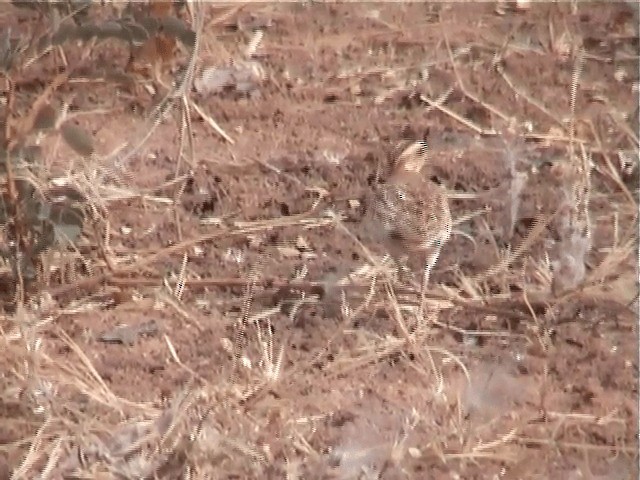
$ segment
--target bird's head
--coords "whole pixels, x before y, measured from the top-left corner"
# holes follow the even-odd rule
[[[427,162],[428,156],[428,147],[426,142],[422,141],[415,141],[402,150],[394,163],[394,173],[416,173],[420,172]]]

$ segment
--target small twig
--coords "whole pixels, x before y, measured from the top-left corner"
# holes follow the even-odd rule
[[[507,256],[495,265],[490,268],[485,272],[472,278],[476,282],[481,281],[497,274],[507,268],[528,249],[560,212],[559,208],[551,214],[546,215],[542,214],[538,215],[534,221],[534,225],[530,230],[523,241]]]
[[[477,133],[484,136],[494,136],[498,133],[493,129],[487,130],[477,125],[469,120],[454,112],[450,109],[427,97],[423,94],[419,95],[420,100],[448,115],[457,121],[461,123]]]
[[[567,442],[550,439],[545,439],[533,438],[521,436],[513,440],[517,443],[525,446],[532,445],[545,445],[560,448],[564,448],[580,450],[601,451],[611,451],[619,453],[624,453],[637,454],[637,447],[630,447],[611,445],[603,445],[585,444],[574,442]]]
[[[592,134],[594,138],[609,171],[609,175],[624,194],[631,204],[635,206],[636,204],[636,200],[633,194],[632,194],[624,183],[612,162],[608,154],[604,152],[602,140],[592,121],[588,121]],[[593,151],[595,150],[591,149],[589,150]],[[637,216],[637,212],[635,216]]]
[[[308,223],[307,227],[333,223],[332,219],[308,219],[309,212],[296,216],[291,216],[281,220],[277,219],[263,222],[247,222],[235,230],[221,230],[183,241],[159,251],[133,264],[118,268],[115,272],[102,274],[98,276],[85,279],[76,283],[59,287],[49,291],[52,296],[59,296],[75,289],[93,288],[98,285],[104,283],[114,276],[113,273],[124,275],[140,271],[141,269],[173,254],[180,253],[189,248],[204,242],[208,242],[225,237],[234,237],[267,230],[272,228],[303,224]]]
[[[464,95],[482,106],[508,123],[510,120],[509,116],[503,113],[495,107],[479,99],[477,95],[471,93],[466,86],[461,77],[455,59],[454,54],[451,48],[447,33],[441,20],[442,33],[449,57],[451,63],[460,89]]]
[[[570,158],[573,159],[575,154],[575,146],[574,142],[576,133],[575,129],[576,125],[575,112],[576,106],[577,92],[580,78],[584,65],[584,50],[582,47],[578,53],[574,66],[571,85],[570,96],[570,123],[569,127],[570,143],[569,142],[570,150]]]
[[[438,106],[442,106],[449,98],[455,89],[455,88],[453,85],[444,92],[435,100],[434,101],[436,105],[432,105],[428,107],[425,109],[425,113],[429,113]]]
[[[234,144],[235,142],[218,124],[215,120],[205,113],[203,109],[198,106],[195,102],[191,101],[191,104],[196,111],[213,129],[217,133],[225,139],[229,144]]]
[[[15,105],[15,84],[11,78],[7,75],[5,76],[6,88],[6,107],[5,111],[6,113],[4,121],[4,138],[7,143],[12,136],[11,125],[10,119],[13,118]],[[2,145],[2,148],[7,151],[9,150],[8,145]]]
[[[516,94],[526,100],[532,105],[538,109],[546,115],[553,120],[564,129],[566,127],[564,123],[552,113],[543,105],[529,95],[522,89],[516,86],[512,79],[508,76],[503,67],[498,63],[495,68],[505,81]]]
[[[226,22],[237,13],[244,9],[248,5],[241,5],[229,7],[226,11],[219,15],[213,18],[207,23],[206,28],[207,32],[211,30],[211,28],[222,24]]]

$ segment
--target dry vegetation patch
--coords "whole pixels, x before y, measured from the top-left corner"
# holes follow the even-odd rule
[[[383,478],[636,478],[638,474],[638,12],[625,3],[552,3],[211,4],[203,2],[13,2],[0,8],[0,302],[0,478]]]

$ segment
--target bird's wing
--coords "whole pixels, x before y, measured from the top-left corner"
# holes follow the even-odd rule
[[[409,250],[422,250],[441,245],[447,241],[451,233],[451,218],[446,197],[439,187],[425,181],[420,187],[422,191],[412,194],[400,185],[390,184],[381,189],[378,199],[378,210],[381,222],[388,235],[401,241]]]

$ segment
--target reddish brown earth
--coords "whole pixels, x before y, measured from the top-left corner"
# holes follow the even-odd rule
[[[198,242],[103,284],[54,295],[55,319],[34,331],[48,357],[41,373],[59,389],[43,452],[60,439],[64,459],[93,435],[104,439],[120,422],[153,418],[186,388],[194,394],[191,429],[206,410],[201,432],[216,436],[176,449],[184,454],[159,472],[161,478],[179,478],[188,467],[196,478],[580,478],[617,479],[638,477],[638,346],[636,250],[616,256],[627,234],[634,238],[638,169],[621,170],[617,151],[636,151],[633,117],[638,97],[638,42],[633,12],[626,4],[542,5],[497,15],[494,4],[249,5],[216,22],[229,8],[209,7],[198,68],[242,60],[253,25],[269,25],[255,56],[267,78],[249,95],[233,91],[190,95],[234,140],[228,144],[192,110],[195,158],[182,158],[179,175],[191,174],[181,195],[176,185],[157,189],[175,177],[180,139],[179,112],[172,113],[128,164],[126,199],[105,190],[113,257],[124,267],[133,253],[140,260],[175,244],[220,232],[212,241]],[[382,286],[362,312],[345,319],[340,310],[341,291],[334,281],[368,263],[362,244],[381,257],[385,252],[360,223],[360,212],[353,201],[363,199],[396,141],[425,138],[431,147],[432,178],[450,190],[452,216],[460,220],[432,275],[431,293],[460,299],[460,303],[429,308],[431,323],[414,321],[406,307],[400,316]],[[483,282],[471,280],[498,263],[506,248],[519,246],[539,213],[550,214],[571,189],[570,176],[562,173],[569,160],[568,125],[575,60],[572,45],[582,43],[586,53],[576,97],[576,134],[592,157],[590,212],[592,239],[585,278],[598,278],[594,285],[583,285],[562,300],[551,292],[550,268],[561,219],[555,219],[517,262]],[[150,103],[144,91],[115,98],[112,85],[67,85],[62,93],[81,111],[118,106],[112,113],[79,115],[77,123],[94,132],[98,154],[106,155],[147,128],[128,102]],[[10,470],[19,466],[43,419],[10,389],[26,377],[10,354],[25,355],[21,341],[7,339],[6,370],[0,377],[1,461]],[[251,277],[289,280],[305,267],[305,281],[330,284],[320,299],[310,294],[297,311],[288,303],[276,309],[280,297],[260,279],[252,294],[246,292]],[[81,386],[70,366],[81,365],[79,354],[60,338],[67,333],[115,399],[97,391],[95,379]],[[118,326],[152,322],[158,327],[123,344],[99,340]],[[185,255],[187,284],[180,301],[142,280],[162,277],[174,286]],[[60,175],[73,154],[62,142],[51,143],[51,175]],[[276,379],[267,382],[265,351],[283,359]],[[127,61],[125,52],[101,46],[103,57],[122,67]],[[466,122],[427,104],[421,97],[436,100],[453,87],[443,105]],[[366,289],[344,289],[352,310],[362,303]],[[28,75],[50,76],[54,62],[46,57]],[[328,212],[341,213],[352,238],[334,223]],[[613,256],[620,259],[601,279],[598,266]],[[512,168],[525,180],[520,190],[514,184]],[[415,296],[399,295],[398,304],[415,302]],[[446,42],[457,55],[454,71]],[[498,68],[491,63],[497,51],[502,55]],[[177,199],[173,208],[156,198]],[[25,25],[38,19],[23,12]],[[411,259],[418,279],[420,261]],[[470,123],[491,134],[480,136]],[[15,324],[2,320],[5,333]],[[133,197],[145,188],[149,198]],[[61,293],[59,283],[46,290]],[[49,455],[37,460],[41,470]]]

